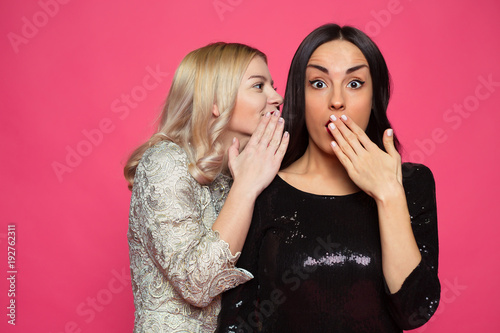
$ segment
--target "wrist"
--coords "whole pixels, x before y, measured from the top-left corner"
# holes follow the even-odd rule
[[[229,195],[240,199],[241,200],[250,201],[254,202],[260,193],[262,191],[259,191],[251,186],[235,181],[234,181],[233,185],[232,185],[230,190]]]
[[[399,182],[394,182],[392,183],[387,183],[386,186],[373,196],[377,204],[386,204],[393,201],[402,199],[406,199],[404,188]]]

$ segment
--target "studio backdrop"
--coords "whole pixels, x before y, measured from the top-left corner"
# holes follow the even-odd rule
[[[437,190],[440,249],[439,274],[442,286],[441,302],[434,318],[415,332],[500,332],[498,313],[500,258],[498,211],[500,120],[500,42],[500,6],[497,0],[456,1],[408,0],[362,0],[356,1],[320,0],[298,1],[236,0],[156,1],[39,0],[35,1],[2,1],[0,5],[1,78],[0,83],[1,182],[0,265],[0,332],[95,333],[132,332],[134,311],[127,244],[128,212],[130,193],[123,175],[123,166],[131,151],[152,134],[178,64],[189,51],[215,41],[246,43],[262,50],[268,55],[270,70],[280,94],[284,93],[288,69],[295,50],[304,37],[316,27],[329,22],[355,26],[366,32],[378,44],[386,59],[393,80],[393,93],[388,115],[403,146],[403,160],[427,164],[435,175]]]

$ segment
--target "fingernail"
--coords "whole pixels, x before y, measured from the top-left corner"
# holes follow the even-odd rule
[[[289,132],[285,131],[284,135],[283,136],[284,138],[288,138],[289,136]]]
[[[330,129],[333,130],[336,128],[334,124],[332,123],[330,123],[329,126]]]
[[[274,111],[273,115],[276,116],[280,116],[280,112],[277,110],[275,111]]]
[[[393,136],[393,129],[388,129],[387,131],[387,135],[390,137]]]
[[[347,116],[346,115],[342,115],[341,118],[342,120],[346,121],[347,120]]]
[[[271,116],[270,115],[270,112],[268,112],[264,115],[267,117]]]
[[[279,123],[283,123],[284,121],[284,120],[281,116],[278,120]]]
[[[331,144],[331,145],[334,149],[337,145],[336,142],[332,141]]]
[[[232,142],[235,143],[236,141],[236,137],[233,137],[233,138]]]
[[[338,119],[333,115],[331,115],[330,118],[331,121],[335,121]]]

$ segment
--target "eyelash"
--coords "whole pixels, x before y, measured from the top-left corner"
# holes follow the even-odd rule
[[[264,83],[258,83],[253,86],[254,87],[260,90],[263,90],[264,86]],[[272,88],[273,88],[276,92],[278,88],[273,86]]]
[[[326,85],[323,81],[319,80],[309,80],[309,82],[313,87],[313,88],[317,89],[321,89],[323,88],[319,88],[314,85],[317,83],[321,83],[326,86]]]
[[[316,83],[320,83],[326,86],[326,82],[325,84],[322,80],[309,80],[309,82],[313,87],[314,88],[319,89],[323,89],[316,86],[315,85]],[[365,83],[366,82],[358,79],[355,80],[353,80],[348,83],[348,87],[351,83],[355,82],[359,84],[360,86],[355,88],[351,87],[353,89],[358,89],[362,87]]]
[[[358,89],[362,87],[364,85],[365,81],[357,80],[352,80],[354,81],[350,81],[348,85],[349,85],[354,82],[358,83],[359,85],[359,87],[355,88],[351,88],[354,89]]]

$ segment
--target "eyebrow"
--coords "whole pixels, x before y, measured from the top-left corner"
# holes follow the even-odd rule
[[[346,74],[349,74],[358,70],[365,67],[367,68],[369,67],[365,64],[361,64],[363,65],[360,65],[350,68],[347,70],[346,69]]]
[[[253,75],[249,77],[248,80],[253,79],[255,78],[260,79],[266,82],[268,81],[266,77],[262,75]],[[274,85],[274,81],[272,80],[270,81],[271,85]]]
[[[325,68],[325,67],[318,65],[312,64],[308,64],[307,67],[310,67],[315,68],[325,73],[326,74],[330,73],[329,72],[328,69]]]
[[[346,70],[346,74],[349,74],[358,70],[364,67],[368,68],[369,67],[365,64],[360,65],[356,66],[355,66]],[[324,67],[319,65],[312,64],[307,65],[307,67],[310,67],[315,68],[325,73],[325,74],[329,74],[329,70]]]

